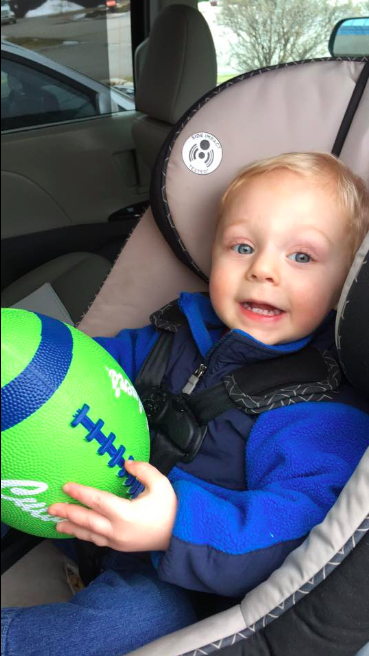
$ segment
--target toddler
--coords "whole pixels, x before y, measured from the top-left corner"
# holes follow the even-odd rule
[[[149,463],[127,462],[127,470],[142,482],[146,490],[132,502],[70,482],[63,489],[86,507],[57,503],[48,511],[65,519],[56,530],[110,549],[97,579],[69,603],[3,611],[3,654],[70,656],[82,651],[87,656],[121,656],[144,644],[196,621],[190,590],[227,597],[231,606],[270,575],[325,516],[337,498],[368,446],[369,424],[368,406],[343,378],[337,391],[332,393],[323,388],[322,400],[314,396],[312,401],[280,403],[270,411],[250,412],[237,404],[209,421],[201,447],[191,462],[178,462],[166,477]],[[151,325],[137,330],[124,330],[115,338],[99,338],[99,342],[116,358],[133,382],[163,330],[168,329],[174,336],[162,386],[174,394],[191,391],[194,395],[225,380],[235,382],[234,371],[248,365],[262,369],[266,389],[275,362],[312,346],[330,362],[335,355],[334,336],[335,310],[352,260],[369,227],[369,197],[362,180],[333,156],[321,153],[292,153],[253,163],[234,180],[222,198],[212,255],[209,295],[182,293],[178,301],[153,316]],[[152,552],[150,561],[136,557],[138,552]]]

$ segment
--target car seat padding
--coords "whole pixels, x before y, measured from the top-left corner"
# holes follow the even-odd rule
[[[169,153],[163,148],[153,174],[153,204],[157,223],[161,224],[162,233],[155,224],[151,209],[147,211],[131,236],[97,297],[79,326],[89,335],[115,335],[120,329],[142,326],[148,323],[151,314],[184,291],[205,291],[208,285],[194,272],[200,269],[207,275],[210,267],[210,246],[215,227],[217,204],[227,184],[242,166],[260,157],[302,149],[331,150],[366,57],[354,60],[322,60],[299,64],[285,65],[239,77],[214,90],[194,106],[173,130],[169,142],[174,144]],[[183,162],[181,148],[186,139],[200,129],[226,137],[222,165],[210,175],[194,175]],[[342,159],[369,184],[369,131],[367,118],[369,114],[369,93],[366,87],[341,153]],[[166,224],[173,242],[174,252],[162,235]],[[172,221],[184,247],[179,246],[168,222]],[[192,271],[176,255],[179,250],[186,261],[194,261]]]
[[[339,60],[316,60],[272,67],[240,76],[218,87],[188,111],[168,138],[159,156],[153,175],[151,187],[151,205],[155,219],[163,235],[179,259],[205,280],[210,272],[211,246],[214,235],[219,201],[228,184],[246,165],[257,159],[285,152],[311,150],[331,152],[364,66],[364,58],[356,62]],[[198,164],[198,159],[202,154],[195,151],[185,155],[186,144],[191,138],[196,145],[202,140],[213,139],[210,149],[223,152],[218,167],[207,174],[205,167]],[[362,132],[358,142],[350,128],[341,157],[345,161],[346,151],[356,152],[351,165],[354,171],[368,179],[368,171],[365,165],[366,156],[362,152]],[[356,114],[351,124],[356,123]]]

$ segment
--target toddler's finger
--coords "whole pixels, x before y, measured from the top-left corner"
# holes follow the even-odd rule
[[[65,503],[58,503],[60,504],[55,504],[48,509],[49,514],[66,519],[71,523],[81,528],[86,529],[102,536],[109,538],[111,534],[111,524],[109,519],[92,510],[90,510],[78,505]]]
[[[135,476],[147,489],[151,489],[153,485],[159,481],[166,480],[166,478],[153,466],[147,462],[136,461],[132,461],[126,460],[125,467],[129,473]]]
[[[98,546],[102,547],[109,546],[109,541],[103,535],[97,534],[93,532],[76,525],[68,521],[62,522],[57,524],[56,527],[58,533],[71,535],[81,540],[92,542]]]
[[[81,485],[74,483],[67,483],[63,488],[64,492],[84,505],[96,511],[100,514],[109,517],[120,515],[123,513],[123,506],[130,503],[129,502],[116,496],[116,495],[90,487]]]

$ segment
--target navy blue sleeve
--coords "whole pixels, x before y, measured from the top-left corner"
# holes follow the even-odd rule
[[[352,474],[369,444],[369,415],[352,407],[340,404],[310,403],[291,406],[264,413],[255,424],[247,445],[246,460],[247,491],[233,491],[208,484],[178,469],[173,470],[170,477],[178,498],[178,510],[170,545],[167,552],[154,554],[153,558],[162,579],[186,588],[216,593],[227,596],[240,597],[267,578],[284,560],[288,553],[298,546],[313,527],[322,521]]]
[[[139,329],[126,329],[122,331],[115,337],[98,337],[94,340],[99,343],[118,363],[133,383],[141,367],[147,356],[154,346],[158,338],[158,334],[154,326],[150,325]]]

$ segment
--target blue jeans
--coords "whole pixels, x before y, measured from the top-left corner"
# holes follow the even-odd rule
[[[70,602],[37,606],[29,608],[2,609],[1,656],[75,656],[80,653],[84,656],[122,656],[160,637],[196,622],[195,613],[185,591],[178,587],[161,581],[152,565],[135,556],[110,551],[104,562],[104,572],[87,588],[80,592]]]

